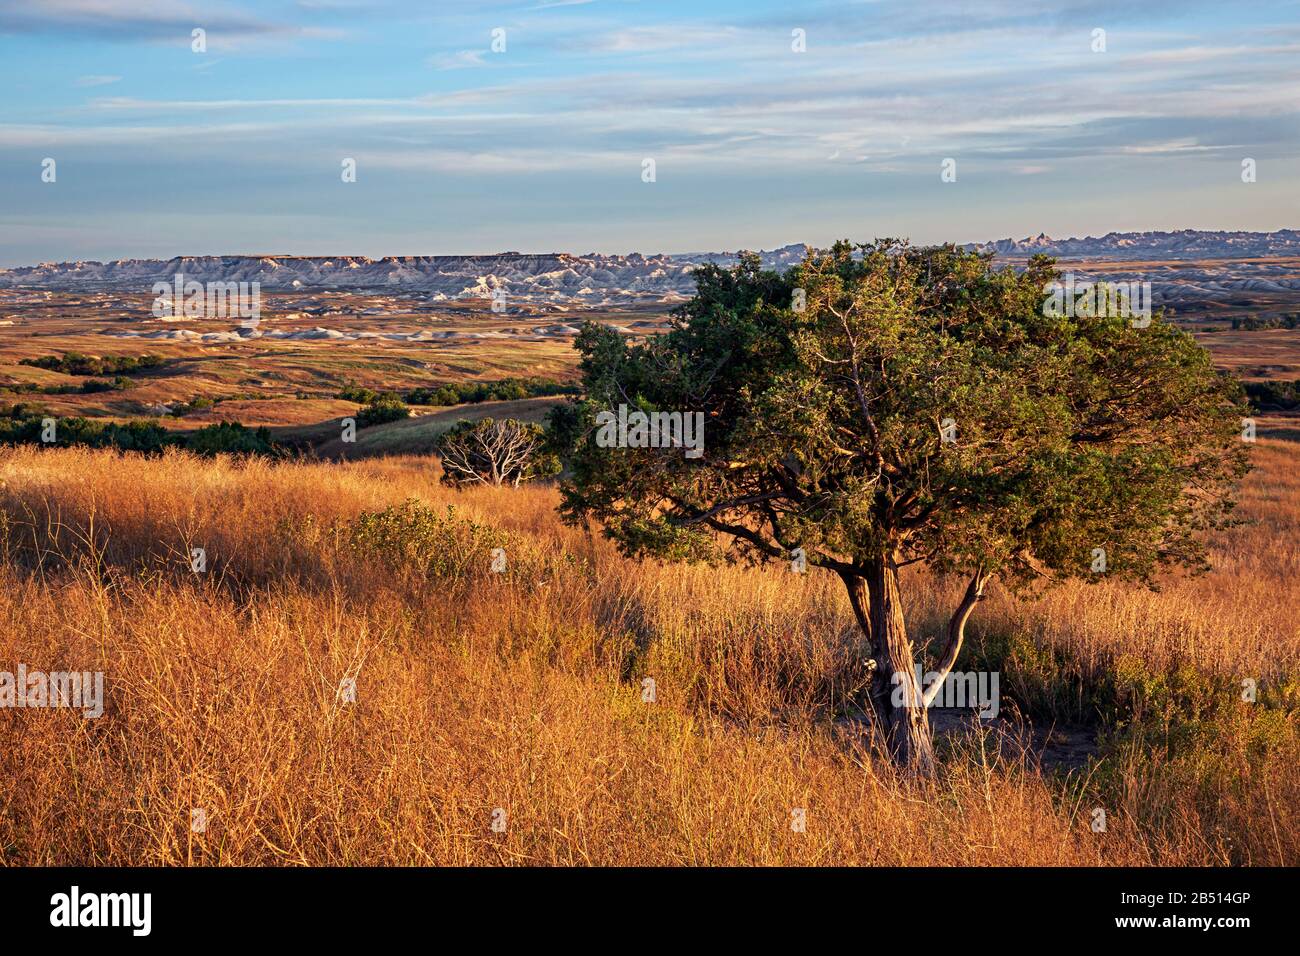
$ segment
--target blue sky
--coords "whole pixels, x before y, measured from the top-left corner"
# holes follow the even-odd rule
[[[0,263],[234,253],[397,255],[519,251],[687,252],[902,235],[920,243],[1175,228],[1276,229],[1300,225],[1300,3],[1070,0],[816,2],[629,0],[398,3],[391,0],[315,0],[214,3],[188,0],[0,0]],[[341,181],[344,158],[357,160],[357,182]],[[1257,163],[1257,182],[1241,182],[1241,161]],[[945,158],[956,160],[957,182],[940,181]],[[190,49],[195,27],[206,30],[207,52]],[[56,182],[41,182],[46,157],[56,160]],[[655,159],[656,182],[641,181],[645,158]],[[490,49],[497,28],[505,30],[505,52]],[[806,33],[806,52],[792,50],[794,30]],[[1093,52],[1096,29],[1105,30],[1105,52]]]

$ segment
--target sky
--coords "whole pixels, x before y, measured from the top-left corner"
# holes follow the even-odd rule
[[[0,0],[0,267],[49,261],[213,254],[410,255],[528,251],[682,253],[899,236],[923,243],[1184,228],[1269,230],[1300,227],[1300,0],[1224,3],[1193,0],[890,0],[811,2],[760,0],[479,0],[475,2],[368,0]],[[1242,182],[1245,159],[1254,159],[1255,182]],[[344,181],[345,160],[355,161],[355,181]]]

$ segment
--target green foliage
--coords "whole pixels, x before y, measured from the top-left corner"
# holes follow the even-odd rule
[[[276,456],[283,452],[272,440],[266,428],[250,429],[238,423],[226,422],[207,426],[189,434],[168,430],[156,422],[136,420],[121,423],[81,417],[58,418],[36,405],[16,404],[0,410],[0,444],[13,445],[19,444],[50,445],[54,447],[80,446],[157,454],[170,447],[182,448],[206,456],[222,453]],[[43,442],[46,418],[55,418],[54,443]]]
[[[11,419],[39,418],[48,417],[52,414],[45,404],[37,402],[19,402],[11,404],[0,406],[0,416]]]
[[[33,394],[60,395],[81,393],[86,391],[87,382],[80,386],[73,384],[42,385],[31,382],[23,382],[7,384],[0,390],[7,394]]]
[[[79,376],[127,375],[162,367],[166,363],[162,355],[147,353],[140,356],[112,356],[104,357],[90,356],[76,352],[66,352],[61,356],[44,356],[33,359],[21,359],[18,364]]]
[[[1259,382],[1244,382],[1245,391],[1253,406],[1260,411],[1292,411],[1300,409],[1300,380],[1285,381],[1281,380]]]
[[[201,396],[196,396],[186,403],[179,403],[173,406],[171,414],[176,417],[183,417],[196,411],[200,411],[210,409],[216,406],[217,402],[213,399]]]
[[[122,424],[78,417],[57,419],[55,446],[79,445],[98,448],[111,447],[126,450],[155,453],[177,442],[174,436],[155,422],[133,421]],[[0,418],[0,444],[42,444],[43,417]]]
[[[375,398],[358,413],[356,417],[357,427],[362,428],[404,419],[410,416],[410,409],[395,396],[390,393]]]
[[[1023,271],[993,270],[990,257],[947,246],[922,250],[886,239],[871,245],[839,243],[783,275],[762,271],[757,257],[747,255],[735,269],[701,268],[696,296],[679,309],[671,331],[639,345],[589,322],[577,339],[587,400],[574,404],[563,512],[570,521],[595,516],[627,552],[672,557],[699,553],[701,535],[723,531],[748,558],[783,558],[800,546],[811,564],[861,576],[874,558],[924,562],[940,571],[986,572],[1020,584],[1046,574],[1091,578],[1092,548],[1106,549],[1109,575],[1149,581],[1164,563],[1204,568],[1203,530],[1227,521],[1233,485],[1246,469],[1239,386],[1218,372],[1192,337],[1160,319],[1136,329],[1126,317],[1057,316],[1044,309],[1045,284],[1057,278],[1050,259],[1035,257]],[[602,448],[595,442],[595,414],[621,404],[705,414],[704,456],[688,459],[679,448]]]
[[[379,403],[442,407],[491,401],[511,401],[534,397],[558,395],[576,395],[580,390],[578,386],[563,384],[547,378],[531,377],[527,378],[507,378],[490,382],[465,382],[436,385],[411,389],[400,395],[394,391],[378,391],[349,382],[337,394],[337,398],[366,405]]]
[[[1294,329],[1300,326],[1300,313],[1292,313],[1285,316],[1267,318],[1256,316],[1239,317],[1231,319],[1231,330],[1254,331],[1278,329]]]
[[[48,395],[89,394],[111,391],[121,391],[137,387],[137,383],[123,375],[117,375],[112,380],[96,379],[88,379],[79,385],[69,384],[42,385],[30,382],[11,383],[0,388],[0,392],[11,394],[44,394]]]
[[[221,453],[273,456],[278,454],[279,450],[265,427],[260,427],[255,430],[234,422],[223,421],[219,423],[206,426],[191,433],[185,443],[187,449],[201,455],[209,456]]]
[[[340,400],[355,402],[359,404],[369,404],[377,400],[382,396],[380,392],[351,383],[347,383],[336,396]],[[396,399],[396,392],[381,393]]]
[[[450,505],[443,515],[412,498],[403,504],[375,512],[364,512],[355,519],[349,532],[353,547],[373,554],[394,570],[411,570],[429,578],[456,579],[489,571],[492,549],[505,546],[508,538],[498,529],[460,517]]]
[[[94,379],[89,379],[81,385],[80,390],[84,393],[95,393],[111,391],[122,391],[137,387],[136,383],[125,376],[117,375],[112,380]]]
[[[461,382],[415,389],[406,393],[405,399],[409,404],[425,406],[446,406],[477,403],[488,401],[508,401],[536,397],[558,395],[576,395],[581,390],[575,385],[567,385],[545,378],[532,377],[528,378],[508,378],[492,382]]]

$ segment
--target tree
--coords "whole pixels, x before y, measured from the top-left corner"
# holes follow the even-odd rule
[[[370,401],[357,415],[357,425],[362,428],[402,420],[408,418],[410,414],[410,410],[395,393],[382,393]]]
[[[559,469],[558,459],[544,451],[544,430],[541,426],[512,419],[496,420],[486,418],[476,421],[461,420],[438,439],[436,449],[442,458],[443,482],[455,486],[478,483],[497,485],[509,483],[516,487],[522,482],[556,474]]]
[[[281,451],[272,439],[268,430],[263,425],[253,430],[237,422],[223,421],[196,430],[189,435],[185,445],[189,450],[201,455],[209,456],[221,453],[274,456]]]
[[[1246,471],[1239,389],[1188,335],[1159,318],[1148,324],[1117,316],[1066,315],[1046,307],[1045,290],[1058,277],[1049,259],[1035,256],[1021,272],[993,269],[990,257],[948,246],[924,249],[887,239],[865,246],[841,242],[780,276],[747,255],[730,271],[708,265],[697,271],[697,295],[678,309],[670,332],[634,346],[613,331],[589,322],[576,339],[588,398],[569,413],[571,478],[563,484],[562,513],[572,522],[594,517],[627,554],[686,560],[715,557],[802,561],[840,576],[871,657],[869,708],[894,760],[914,772],[932,772],[933,752],[926,710],[961,652],[967,620],[995,577],[1014,591],[1072,576],[1096,581],[1099,554],[1105,575],[1153,583],[1164,565],[1205,570],[1204,530],[1227,521],[1235,483]],[[904,618],[899,570],[912,563],[961,577],[967,585],[942,634],[928,688],[914,677],[916,652]],[[703,455],[688,458],[678,447],[603,447],[595,416],[618,406],[703,412]]]

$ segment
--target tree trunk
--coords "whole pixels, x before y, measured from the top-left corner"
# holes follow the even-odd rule
[[[874,642],[876,666],[872,690],[873,708],[895,763],[912,775],[929,776],[934,772],[934,753],[927,712],[917,674],[915,652],[907,632],[898,580],[898,569],[891,555],[871,559],[867,581],[870,604],[867,612],[871,625],[871,636]]]
[[[946,647],[934,672],[937,676],[925,695],[925,702],[928,708],[942,688],[944,681],[951,671],[959,655],[964,639],[965,626],[977,602],[983,599],[984,589],[991,576],[982,566],[976,572],[970,581],[964,596],[949,622]]]

